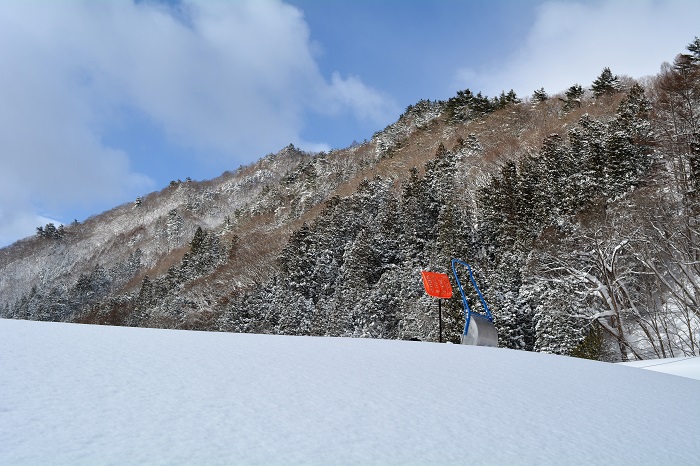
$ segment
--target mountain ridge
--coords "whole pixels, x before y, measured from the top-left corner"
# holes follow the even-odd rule
[[[303,152],[291,145],[252,164],[207,181],[173,181],[168,187],[54,233],[24,239],[0,251],[0,316],[44,320],[246,332],[435,339],[436,317],[431,301],[423,295],[418,277],[423,268],[445,271],[452,256],[475,262],[494,312],[502,346],[615,360],[697,352],[697,314],[689,297],[696,293],[680,277],[686,257],[674,250],[650,250],[659,230],[676,223],[655,209],[661,205],[687,223],[694,219],[695,141],[668,129],[667,123],[680,111],[674,100],[687,91],[695,96],[689,102],[691,131],[699,102],[700,58],[682,54],[657,76],[643,82],[615,76],[606,68],[588,91],[577,84],[560,95],[549,96],[541,89],[524,102],[512,92],[491,98],[467,90],[446,101],[421,101],[408,107],[398,120],[361,144],[317,154]],[[453,340],[461,333],[459,299],[446,303],[446,326]],[[678,245],[696,251],[694,227]],[[647,281],[631,278],[642,272],[654,277]],[[625,271],[612,278],[606,268]],[[579,296],[571,303],[557,296]],[[586,251],[600,249],[599,259]]]

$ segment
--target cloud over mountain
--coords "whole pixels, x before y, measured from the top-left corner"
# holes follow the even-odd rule
[[[317,65],[307,25],[300,10],[278,1],[199,2],[186,0],[175,5],[152,2],[8,2],[0,5],[0,56],[7,71],[0,78],[0,159],[2,188],[0,206],[0,245],[15,239],[38,214],[52,215],[64,203],[81,203],[88,207],[96,202],[115,202],[156,187],[149,174],[139,173],[133,155],[109,135],[142,121],[156,128],[170,144],[230,162],[229,166],[251,161],[290,142],[321,148],[323,141],[303,141],[302,134],[309,113],[350,113],[361,119],[386,123],[396,107],[385,95],[366,86],[359,77],[323,76]]]
[[[700,3],[689,1],[639,1],[616,0],[610,1],[575,2],[547,1],[538,6],[532,26],[520,45],[497,56],[488,64],[477,66],[466,64],[454,72],[454,87],[470,89],[492,95],[513,88],[519,95],[526,96],[543,86],[548,93],[561,92],[576,82],[587,87],[606,65],[615,73],[636,78],[656,74],[660,63],[669,60],[688,43],[697,27],[697,19],[700,15]]]

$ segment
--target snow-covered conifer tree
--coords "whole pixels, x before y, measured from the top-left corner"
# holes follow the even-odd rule
[[[532,100],[534,104],[546,101],[549,97],[547,93],[545,92],[544,88],[540,88],[540,89],[534,91],[533,93]]]
[[[605,67],[601,73],[592,84],[591,89],[595,97],[599,98],[603,96],[610,95],[620,91],[620,84],[618,75],[613,75],[609,67]]]

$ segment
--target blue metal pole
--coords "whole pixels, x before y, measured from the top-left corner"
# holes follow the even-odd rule
[[[452,268],[458,288],[462,297],[463,307],[463,311],[465,318],[465,325],[463,333],[466,337],[471,316],[471,309],[466,298],[466,296],[456,270],[456,263],[466,264],[458,259],[452,259]]]
[[[470,279],[484,308],[486,315],[490,321],[494,321],[493,320],[491,313],[485,300],[477,284],[472,271],[471,267],[467,264],[465,264],[468,269]]]
[[[469,305],[464,291],[456,270],[456,264],[458,263],[468,268],[468,271],[470,280],[484,308],[487,317],[489,321],[493,321],[492,315],[480,290],[473,275],[471,267],[466,263],[458,259],[452,259],[452,269],[461,295],[464,308],[465,321],[465,325],[463,333],[466,337],[468,330],[472,311]]]

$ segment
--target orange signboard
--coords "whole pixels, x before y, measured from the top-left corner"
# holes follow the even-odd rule
[[[422,271],[421,273],[426,293],[431,296],[438,298],[450,298],[452,295],[452,289],[449,278],[447,274],[434,272]]]

